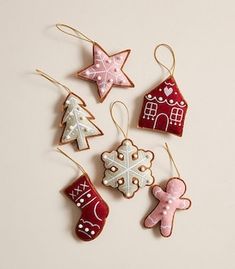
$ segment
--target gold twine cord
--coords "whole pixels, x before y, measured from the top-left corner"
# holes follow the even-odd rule
[[[171,76],[173,76],[175,69],[175,61],[176,63],[175,55],[173,49],[168,45],[163,43],[158,45],[157,45],[154,50],[154,57],[156,61],[159,65],[163,67],[169,72]],[[169,68],[159,60],[157,55],[157,51],[160,47],[164,47],[168,49],[170,52],[172,56],[172,64],[171,68]]]
[[[89,42],[93,44],[96,42],[94,41],[85,35],[85,34],[78,30],[68,25],[59,23],[57,24],[56,25],[57,29],[66,34],[82,40]]]
[[[59,85],[65,89],[65,90],[69,93],[73,92],[66,86],[56,80],[47,74],[42,71],[38,69],[36,69],[36,72],[40,75],[48,80],[53,83]]]
[[[61,153],[66,157],[69,159],[78,166],[78,168],[83,172],[81,173],[86,174],[86,172],[84,168],[76,161],[68,155],[68,154],[58,147],[57,146],[57,150]]]
[[[178,176],[180,179],[180,174],[176,164],[172,155],[170,151],[167,143],[165,143],[165,148],[168,154],[170,159],[172,162],[174,166]]]
[[[129,124],[129,111],[126,105],[121,101],[116,101],[114,102],[110,105],[110,114],[113,121],[117,129],[119,129],[123,135],[126,140],[128,138]],[[113,109],[114,111],[114,106],[118,104],[120,104],[126,109],[127,113],[127,122],[126,133],[121,127],[118,123],[114,116]]]

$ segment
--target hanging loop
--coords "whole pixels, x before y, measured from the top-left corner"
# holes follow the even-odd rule
[[[56,80],[47,74],[42,71],[38,69],[36,69],[36,71],[37,73],[45,78],[51,82],[55,84],[57,84],[61,86],[69,93],[71,93],[71,90],[66,86]]]
[[[168,154],[170,159],[172,162],[174,166],[178,176],[180,179],[180,174],[176,164],[172,155],[170,151],[167,143],[165,143],[165,148]]]
[[[65,24],[61,24],[59,23],[57,24],[56,25],[57,29],[63,32],[64,33],[79,39],[89,42],[93,44],[96,42],[92,40],[85,35],[85,34],[78,30],[72,27]]]
[[[129,111],[126,105],[121,101],[117,101],[113,102],[110,106],[110,114],[112,119],[114,123],[117,128],[118,129],[120,130],[126,140],[128,138],[129,124]],[[127,122],[126,133],[121,127],[118,123],[114,116],[113,109],[114,111],[114,106],[118,104],[120,104],[126,109],[127,113]]]
[[[68,154],[58,147],[57,146],[57,150],[69,159],[76,164],[83,174],[86,174],[86,172],[84,168],[76,161],[68,155]]]
[[[163,67],[169,72],[171,76],[173,76],[175,69],[175,64],[176,60],[175,59],[175,55],[173,50],[169,45],[162,43],[164,44],[160,44],[155,47],[154,52],[154,57],[156,61],[159,65]],[[172,56],[172,64],[171,68],[169,68],[159,60],[157,55],[157,51],[160,47],[163,47],[167,48],[170,52]]]

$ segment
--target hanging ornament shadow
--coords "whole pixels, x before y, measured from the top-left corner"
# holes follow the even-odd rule
[[[166,132],[174,134],[182,137],[183,132],[185,117],[187,110],[188,106],[186,101],[180,91],[173,76],[175,67],[175,58],[172,48],[165,44],[160,44],[155,48],[155,52],[154,54],[156,61],[170,73],[170,76],[152,90],[145,95],[144,98],[142,108],[139,119],[138,126],[140,128],[144,128]],[[168,68],[157,59],[156,52],[161,45],[169,49],[172,54],[173,59],[173,63],[171,69]]]
[[[89,38],[81,32],[76,29],[64,24],[56,24],[57,28],[61,31],[67,34],[77,38],[81,39],[90,43],[93,45],[93,63],[90,65],[77,72],[77,76],[78,78],[90,81],[96,84],[98,92],[99,100],[101,102],[103,102],[113,87],[118,87],[123,88],[134,87],[133,83],[123,70],[123,68],[126,62],[131,50],[129,49],[110,55],[97,43]]]

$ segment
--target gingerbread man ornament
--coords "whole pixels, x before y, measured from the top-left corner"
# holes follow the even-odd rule
[[[160,231],[162,236],[167,237],[171,236],[173,225],[173,221],[175,213],[177,209],[188,209],[191,205],[191,201],[186,198],[181,198],[184,194],[186,190],[186,185],[184,181],[179,178],[175,177],[168,180],[166,187],[166,191],[163,191],[160,186],[155,185],[152,190],[154,196],[160,201],[156,207],[147,217],[144,222],[145,228],[151,228],[160,222]]]
[[[167,143],[165,143],[165,148],[169,156],[171,161],[173,164],[178,175],[178,177],[173,177],[168,180],[166,185],[165,192],[161,187],[157,185],[153,186],[152,190],[154,197],[160,200],[156,207],[146,218],[143,225],[147,228],[151,228],[160,222],[160,231],[161,235],[165,237],[169,237],[172,233],[174,216],[176,211],[180,209],[184,210],[189,208],[191,205],[191,201],[186,198],[182,198],[182,197],[186,191],[186,185],[184,181],[180,178],[180,174],[175,162],[168,147]]]

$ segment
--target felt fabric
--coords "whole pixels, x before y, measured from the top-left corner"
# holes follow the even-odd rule
[[[166,187],[166,191],[163,191],[160,186],[155,185],[152,190],[154,197],[160,200],[156,207],[147,217],[144,222],[145,228],[151,228],[160,222],[160,229],[161,235],[165,237],[169,237],[172,232],[174,216],[177,209],[188,209],[191,205],[191,201],[186,198],[182,198],[182,197],[186,191],[186,184],[182,179],[178,178],[172,178],[168,180]]]
[[[103,132],[92,122],[95,118],[88,110],[84,101],[80,97],[73,93],[70,93],[67,97],[64,103],[64,113],[61,124],[64,128],[60,141],[61,144],[71,143],[76,141],[77,147],[79,151],[85,150],[90,148],[88,141],[88,138],[103,135]]]
[[[76,224],[75,232],[79,238],[85,241],[89,241],[94,239],[100,234],[103,229],[107,217],[109,213],[109,209],[108,206],[98,193],[89,178],[88,175],[84,174],[76,180],[69,186],[64,190],[65,195],[76,204],[78,208],[80,208],[82,213],[77,225]]]
[[[152,185],[154,181],[151,168],[154,155],[152,151],[147,151],[140,149],[129,139],[124,139],[119,147],[111,152],[104,152],[101,156],[101,158],[104,163],[105,170],[104,174],[103,183],[105,186],[109,186],[117,189],[122,193],[125,198],[132,198],[139,188]]]
[[[100,102],[103,102],[113,86],[120,87],[134,87],[134,85],[122,69],[130,53],[130,50],[125,50],[110,56],[96,43],[93,46],[93,64],[82,70],[77,73],[78,77],[84,79],[92,81],[97,84],[98,94],[100,98]]]
[[[178,87],[173,76],[170,76],[159,85],[151,91],[145,95],[141,112],[139,119],[138,127],[145,128],[167,132],[180,136],[182,136],[183,132],[184,123],[186,112],[188,107],[187,103],[180,92]]]

